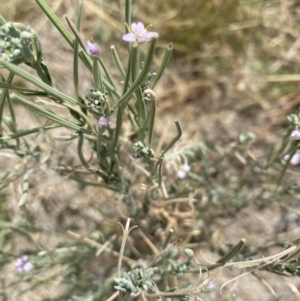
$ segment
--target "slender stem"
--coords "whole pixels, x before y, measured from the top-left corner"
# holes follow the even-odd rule
[[[2,16],[4,15],[0,14],[0,26],[5,25],[3,24],[7,23],[7,20]]]
[[[102,68],[107,78],[109,83],[114,87],[116,87],[116,84],[115,84],[111,75],[109,71],[106,67],[101,57],[99,57],[99,61]]]
[[[97,140],[96,146],[97,154],[98,161],[100,161],[102,156],[101,155],[101,151],[102,141],[103,135],[102,131],[99,131],[98,135]]]
[[[35,0],[53,24],[59,31],[73,49],[74,47],[74,40],[73,40],[71,35],[60,21],[55,14],[46,3],[44,0]],[[89,57],[86,52],[85,47],[83,47],[84,51],[80,50],[79,52],[79,56],[86,66],[91,72],[92,69],[92,63]],[[112,92],[116,95],[119,96],[119,94],[117,90],[113,87],[104,79],[103,78],[103,82],[106,87]]]
[[[154,53],[155,47],[156,39],[152,39],[151,42],[147,57],[143,68],[136,80],[132,85],[128,91],[119,99],[118,103],[113,106],[111,110],[112,111],[116,108],[123,104],[127,102],[128,100],[132,95],[136,89],[145,79],[149,71],[152,61]]]
[[[3,118],[3,113],[5,100],[9,92],[9,90],[8,88],[4,88],[0,97],[0,136],[3,136],[2,122]],[[6,84],[11,84],[14,77],[14,72],[10,72],[6,81]]]
[[[170,142],[163,151],[162,150],[161,156],[164,156],[165,153],[179,140],[182,134],[182,130],[178,120],[175,120],[175,124],[177,129],[177,134]]]
[[[0,137],[0,141],[1,143],[5,141],[12,140],[10,139],[15,139],[23,136],[27,136],[27,135],[35,133],[42,132],[56,128],[61,127],[61,125],[53,125],[49,126],[45,126],[34,128],[29,130],[19,131],[13,134],[6,136]]]
[[[118,107],[117,117],[116,122],[116,126],[114,134],[114,136],[112,144],[112,149],[116,149],[118,144],[119,137],[121,132],[123,117],[124,106],[123,105]],[[123,95],[125,95],[127,90],[128,90],[129,83],[131,71],[132,61],[132,51],[131,51],[128,59],[128,63],[126,76],[123,88]]]
[[[145,120],[146,110],[142,91],[140,87],[138,87],[134,93],[135,94],[136,102],[136,107],[138,114],[138,122],[139,124],[143,124],[144,120]],[[133,46],[131,49],[132,54],[131,69],[131,75],[132,81],[133,83],[136,79],[138,75],[139,71],[139,57],[138,53],[139,47],[137,44],[137,46]]]
[[[39,80],[34,76],[15,65],[1,59],[0,64],[9,70],[13,73],[21,77],[27,81],[32,83],[50,94],[63,101],[66,102],[73,104],[77,104],[77,102],[71,97],[63,93],[43,82]]]
[[[137,45],[131,48],[132,55],[131,66],[131,73],[132,81],[133,83],[136,79],[138,75],[139,63],[139,58],[138,54],[139,46]]]
[[[93,57],[93,73],[94,83],[96,90],[103,91],[103,87],[102,78],[100,72],[100,68],[98,64],[98,57]]]
[[[20,91],[24,93],[26,92],[28,93],[41,92],[46,93],[43,91],[39,91],[31,89],[27,89],[23,87],[18,86],[10,84],[9,84],[6,82],[0,82],[0,88],[4,88],[7,89]]]
[[[148,89],[144,91],[144,93],[148,93],[146,92],[149,90],[152,96],[150,102],[151,100],[151,109],[149,113],[150,119],[149,117],[149,122],[148,139],[148,145],[149,151],[151,150],[153,135],[154,128],[154,124],[156,112],[156,99],[157,99],[156,95],[152,90]]]
[[[78,61],[79,49],[79,44],[78,39],[75,39],[74,44],[73,63],[73,80],[75,92],[77,100],[79,99],[79,66]],[[81,17],[82,9],[82,3],[81,1],[80,6],[78,12],[77,23],[77,27],[79,30],[80,26]],[[66,16],[66,20],[68,21],[68,19]]]
[[[76,39],[82,48],[85,52],[86,54],[86,48],[84,42],[82,40],[79,29],[80,29],[80,21],[81,17],[80,13],[82,13],[82,8],[83,7],[79,8],[79,13],[77,21],[77,25],[75,27],[75,25],[66,15],[65,18],[69,26],[76,38]],[[72,47],[74,48],[74,43]]]
[[[134,226],[130,228],[129,229],[130,223],[130,218],[128,218],[126,224],[125,228],[123,227],[121,223],[119,223],[123,231],[123,236],[120,250],[119,255],[118,261],[117,274],[118,276],[116,277],[120,278],[121,276],[121,270],[123,255],[127,238],[131,230],[139,226]]]
[[[116,121],[116,125],[113,139],[112,148],[114,151],[117,148],[118,142],[121,132],[122,125],[123,119],[123,115],[124,107],[122,106],[118,108]]]
[[[162,178],[163,180],[162,171],[162,165],[164,158],[163,156],[161,157],[160,158],[157,165],[158,166],[157,170],[158,174],[158,187],[161,188],[162,186]]]
[[[32,111],[46,118],[56,122],[61,125],[71,129],[91,135],[95,135],[93,134],[95,133],[82,127],[72,122],[67,120],[63,117],[49,110],[47,110],[40,106],[18,95],[14,95],[13,94],[12,99],[17,102],[20,103]]]
[[[164,241],[162,247],[162,249],[165,249],[169,244],[174,232],[175,231],[171,228],[168,233],[167,236]]]
[[[99,176],[103,179],[104,179],[108,180],[108,176],[101,171],[100,170],[96,170],[92,169],[88,163],[85,159],[84,155],[82,151],[84,139],[84,134],[82,133],[80,133],[78,141],[77,150],[78,155],[82,164],[90,173],[95,174]]]
[[[158,70],[153,83],[152,85],[152,89],[153,89],[161,77],[169,60],[173,49],[173,45],[170,43],[167,47],[161,64],[159,70]]]
[[[9,92],[7,95],[8,104],[10,113],[12,120],[12,129],[13,133],[16,133],[17,131],[17,123],[14,110],[11,99]],[[16,138],[17,146],[18,147],[20,146],[20,142],[19,138]]]
[[[132,9],[131,7],[132,5],[131,0],[126,0],[125,3],[125,21],[130,27],[131,23],[131,13]],[[128,32],[127,29],[127,27],[125,27],[126,32]]]
[[[125,71],[120,60],[114,45],[112,45],[111,48],[112,53],[114,61],[122,77],[125,79],[126,75]]]
[[[55,14],[46,3],[44,0],[36,0],[37,3],[49,19],[59,31],[66,40],[70,45],[73,49],[73,44],[74,42],[71,36],[67,30],[57,17]]]

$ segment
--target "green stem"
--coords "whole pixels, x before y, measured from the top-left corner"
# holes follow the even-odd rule
[[[111,48],[112,53],[114,61],[122,77],[125,79],[126,75],[126,73],[123,67],[116,50],[114,45],[112,45]]]
[[[177,129],[177,134],[170,142],[165,148],[162,152],[161,155],[162,156],[164,156],[165,153],[179,140],[182,135],[182,130],[178,120],[175,120],[175,124]]]
[[[138,54],[139,46],[137,45],[131,48],[132,55],[131,66],[131,73],[132,81],[133,83],[136,79],[138,75],[139,63],[139,59]]]
[[[116,86],[116,84],[115,84],[111,75],[109,71],[106,67],[101,57],[99,57],[99,61],[102,68],[107,78],[109,83],[115,88]]]
[[[80,133],[78,141],[77,150],[78,155],[80,160],[82,164],[91,174],[95,174],[99,176],[104,179],[107,179],[108,181],[108,176],[104,174],[104,173],[99,170],[93,170],[85,159],[82,151],[84,139],[84,134],[82,133]]]
[[[15,101],[22,104],[22,105],[26,107],[35,113],[36,113],[61,125],[65,127],[70,128],[76,131],[83,132],[90,135],[94,135],[94,132],[93,132],[82,127],[72,122],[67,120],[63,117],[49,110],[47,110],[40,106],[18,95],[13,95],[12,98]]]
[[[73,44],[74,42],[71,36],[67,30],[57,17],[55,14],[46,3],[44,0],[36,0],[37,3],[49,19],[53,24],[59,31],[66,40],[70,45],[73,49]]]
[[[5,100],[9,92],[9,90],[8,88],[4,88],[0,97],[0,136],[3,136],[2,119],[3,121],[3,112],[4,108]],[[15,74],[13,73],[15,72],[10,72],[10,73],[6,81],[6,84],[11,84]]]
[[[7,23],[7,20],[2,16],[4,15],[0,14],[0,26],[5,25],[3,24]]]
[[[71,35],[60,21],[55,14],[46,3],[44,0],[35,0],[52,23],[59,31],[72,48],[74,48],[74,41]],[[85,46],[83,45],[82,44],[84,51],[80,50],[79,52],[79,56],[83,62],[90,71],[92,71],[92,64],[91,60],[86,52]],[[116,96],[120,96],[119,92],[113,87],[104,79],[103,80],[104,85],[108,88],[108,90],[115,94]]]
[[[74,42],[77,41],[85,52],[86,54],[86,48],[84,43],[81,38],[80,32],[79,32],[81,16],[80,14],[82,13],[82,8],[83,7],[79,8],[79,13],[76,27],[75,25],[66,15],[65,18],[69,26],[76,38]],[[71,45],[74,49],[74,44],[73,45],[73,46]]]
[[[9,70],[13,73],[21,77],[25,80],[32,83],[38,87],[49,93],[51,95],[62,101],[73,104],[77,104],[77,102],[71,97],[63,93],[43,82],[39,80],[34,76],[15,65],[1,59],[0,61],[0,65],[4,66],[5,68]]]
[[[116,108],[123,104],[127,102],[132,95],[140,84],[144,81],[150,69],[153,57],[155,48],[156,39],[152,39],[144,66],[136,80],[123,96],[119,99],[118,103],[113,106],[111,110],[112,111]]]
[[[50,126],[45,126],[34,128],[29,130],[19,131],[13,134],[11,134],[7,136],[0,137],[0,143],[2,143],[9,140],[14,139],[31,134],[45,131],[60,127],[62,125],[52,125]]]
[[[151,151],[152,141],[153,138],[154,124],[156,112],[156,102],[157,98],[155,93],[152,90],[148,89],[144,91],[145,95],[146,93],[150,93],[152,97],[151,102],[151,108],[149,113],[150,119],[149,117],[149,122],[148,139],[148,145],[149,151]],[[150,92],[147,91],[149,90]]]
[[[102,91],[104,90],[103,87],[102,78],[100,72],[100,68],[98,64],[99,57],[93,57],[93,73],[94,83],[96,90]]]
[[[131,0],[126,0],[125,3],[125,21],[130,27],[131,23],[131,17],[132,7]],[[127,26],[126,28],[126,32],[128,32],[127,30]]]
[[[12,127],[13,133],[16,133],[17,131],[17,124],[14,110],[10,96],[9,92],[7,95],[8,104],[10,113],[12,120]],[[18,147],[20,146],[20,142],[19,138],[16,138],[17,146]]]
[[[158,70],[153,83],[152,85],[152,89],[154,88],[157,82],[158,82],[162,75],[169,60],[173,49],[173,45],[170,43],[167,47],[161,64],[159,70]]]
[[[121,132],[123,117],[124,106],[123,105],[118,107],[117,117],[116,122],[116,126],[112,145],[112,149],[116,150],[118,143],[119,137]],[[128,60],[128,64],[126,76],[123,88],[123,95],[125,95],[128,89],[130,77],[132,64],[132,53],[131,51]]]
[[[101,154],[102,139],[103,135],[102,131],[99,131],[98,134],[96,146],[97,154],[98,161],[100,161],[102,157]]]

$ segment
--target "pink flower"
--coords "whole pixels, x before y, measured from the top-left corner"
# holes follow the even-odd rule
[[[184,165],[180,165],[180,167],[177,173],[177,177],[181,179],[184,179],[189,171],[190,171],[191,168],[190,167],[188,164],[182,164]]]
[[[292,139],[295,140],[300,140],[300,125],[297,125],[294,131],[292,131],[291,136]]]
[[[296,166],[300,164],[300,150],[297,150],[295,154],[292,157],[290,161],[290,164],[294,166]],[[287,160],[285,161],[289,160],[290,156],[289,154],[288,154],[284,156],[284,160]]]
[[[22,255],[21,257],[16,259],[15,262],[16,271],[19,273],[28,272],[33,268],[32,262],[28,261],[28,255]]]
[[[96,43],[93,43],[89,40],[87,40],[87,51],[89,55],[94,56],[99,56],[100,54],[100,50]]]
[[[98,120],[98,126],[99,128],[106,127],[110,126],[112,122],[111,121],[110,119],[103,116],[101,116]]]
[[[213,281],[209,281],[202,289],[202,292],[207,294],[208,293],[212,292],[214,290],[215,284]]]
[[[133,43],[135,42],[142,43],[149,40],[153,38],[157,38],[158,37],[158,33],[150,31],[146,28],[142,22],[137,22],[139,23],[132,23],[131,26],[131,32],[124,35],[123,36],[123,40],[127,42]]]

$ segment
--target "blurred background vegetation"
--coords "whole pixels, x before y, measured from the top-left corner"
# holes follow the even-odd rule
[[[275,246],[277,241],[299,239],[299,208],[297,191],[282,191],[281,197],[273,197],[270,191],[275,190],[276,174],[263,168],[268,164],[256,164],[259,160],[266,161],[271,149],[278,149],[288,126],[286,115],[298,108],[300,101],[299,85],[300,79],[300,3],[296,0],[214,0],[150,1],[135,0],[133,4],[133,20],[153,25],[153,30],[160,33],[156,62],[160,61],[167,43],[173,42],[174,50],[168,68],[161,83],[157,88],[159,117],[156,123],[157,136],[173,137],[172,126],[174,118],[181,120],[184,132],[181,144],[176,151],[191,145],[202,149],[199,156],[206,159],[194,165],[197,175],[205,180],[194,192],[195,184],[183,186],[178,190],[201,201],[197,206],[174,206],[171,211],[160,207],[152,209],[145,220],[134,220],[153,242],[163,238],[170,228],[175,228],[175,237],[182,238],[186,246],[200,248],[210,258],[217,254],[221,255],[244,236],[250,246],[246,251],[250,257],[260,251],[268,252],[268,246]],[[5,251],[15,254],[21,252],[30,254],[29,242],[34,241],[51,249],[58,246],[65,238],[65,231],[72,230],[103,243],[108,236],[122,236],[117,221],[123,218],[122,213],[123,207],[115,208],[111,201],[117,197],[108,192],[99,197],[99,188],[91,187],[83,189],[69,179],[62,178],[57,170],[49,168],[53,162],[60,161],[59,155],[68,154],[70,162],[76,162],[76,155],[71,144],[63,144],[44,136],[36,142],[42,153],[39,163],[31,167],[30,184],[30,202],[20,209],[17,205],[20,194],[21,182],[18,175],[18,162],[12,153],[1,151],[0,158],[1,174],[10,173],[10,182],[0,191],[0,219],[8,224],[1,229],[0,245]],[[72,52],[40,10],[34,0],[15,0],[0,3],[0,12],[9,21],[22,22],[37,31],[42,43],[44,55],[58,89],[73,96],[72,67]],[[110,46],[115,44],[121,58],[126,62],[126,50],[121,38],[124,28],[124,1],[84,0],[83,35],[87,38],[92,37],[100,44],[104,59],[110,60]],[[102,279],[114,270],[116,262],[107,255],[90,260],[86,255],[94,253],[79,242],[83,258],[75,258],[69,253],[60,257],[61,262],[72,262],[78,273],[68,274],[68,284],[53,279],[56,287],[34,290],[34,283],[29,291],[24,282],[4,300],[55,300],[54,296],[65,293],[69,284],[79,282],[76,293],[89,292],[90,280],[88,272]],[[245,277],[222,295],[217,291],[208,296],[206,300],[300,300],[299,281],[261,272]],[[251,131],[258,137],[250,147],[246,146],[241,151],[247,158],[247,165],[238,160],[231,145],[244,131]],[[48,0],[48,4],[62,20],[65,13],[74,21],[78,2],[74,0]],[[128,255],[149,257],[151,253],[140,232],[131,239]],[[41,258],[35,265],[48,271],[47,280],[39,279],[35,284],[46,284],[61,273],[61,267],[53,266]],[[221,284],[237,274],[226,271],[212,276]],[[297,182],[297,167],[288,170],[286,185]],[[90,85],[91,77],[83,72],[82,77],[82,89]],[[5,282],[14,280],[14,271],[12,266]],[[36,122],[31,117],[25,116],[19,123]],[[105,272],[98,269],[108,261],[110,266]],[[225,161],[219,160],[227,150],[230,154]],[[274,166],[275,172],[280,164],[278,159]],[[24,233],[17,231],[16,227],[24,229]],[[55,148],[56,157],[50,157]],[[24,294],[18,295],[24,289]]]

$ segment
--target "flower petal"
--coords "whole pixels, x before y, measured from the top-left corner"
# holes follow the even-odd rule
[[[131,29],[135,32],[137,31],[138,25],[137,23],[133,22],[131,25]]]
[[[145,28],[144,24],[142,22],[138,22],[137,26],[135,31],[137,35],[141,35],[143,32]]]
[[[23,271],[23,267],[21,266],[16,268],[17,273],[22,273]]]
[[[32,270],[33,266],[31,262],[26,262],[23,267],[23,271],[26,272],[30,272],[28,271]]]
[[[186,176],[186,172],[182,170],[179,170],[177,173],[177,177],[180,179],[184,179]]]
[[[292,131],[291,136],[292,139],[295,140],[300,140],[300,130],[298,125],[294,131]]]
[[[25,262],[28,260],[28,255],[22,255],[21,258],[22,261]]]
[[[294,166],[296,166],[300,164],[300,150],[297,150],[297,151],[292,157],[290,161],[290,164]],[[284,156],[283,159],[287,161],[288,160],[290,159],[290,154],[288,154]]]
[[[181,165],[180,169],[186,171],[184,172],[188,172],[192,169],[191,168],[188,164],[183,164],[185,165]]]
[[[143,42],[147,41],[153,38],[157,38],[158,37],[158,33],[154,32],[144,32],[146,33],[142,34],[138,40],[140,43]]]
[[[87,40],[87,50],[88,54],[94,56],[98,56],[100,55],[100,51],[98,46],[96,45],[98,44],[93,43],[89,40]]]
[[[136,41],[136,37],[135,34],[131,33],[126,33],[128,34],[123,35],[122,39],[125,41],[130,42],[134,42]]]
[[[18,267],[22,266],[23,262],[21,258],[17,258],[15,261],[15,266]]]
[[[105,126],[107,127],[111,125],[111,123],[112,123],[110,119],[103,116],[101,116],[98,120],[98,127],[101,128]]]

